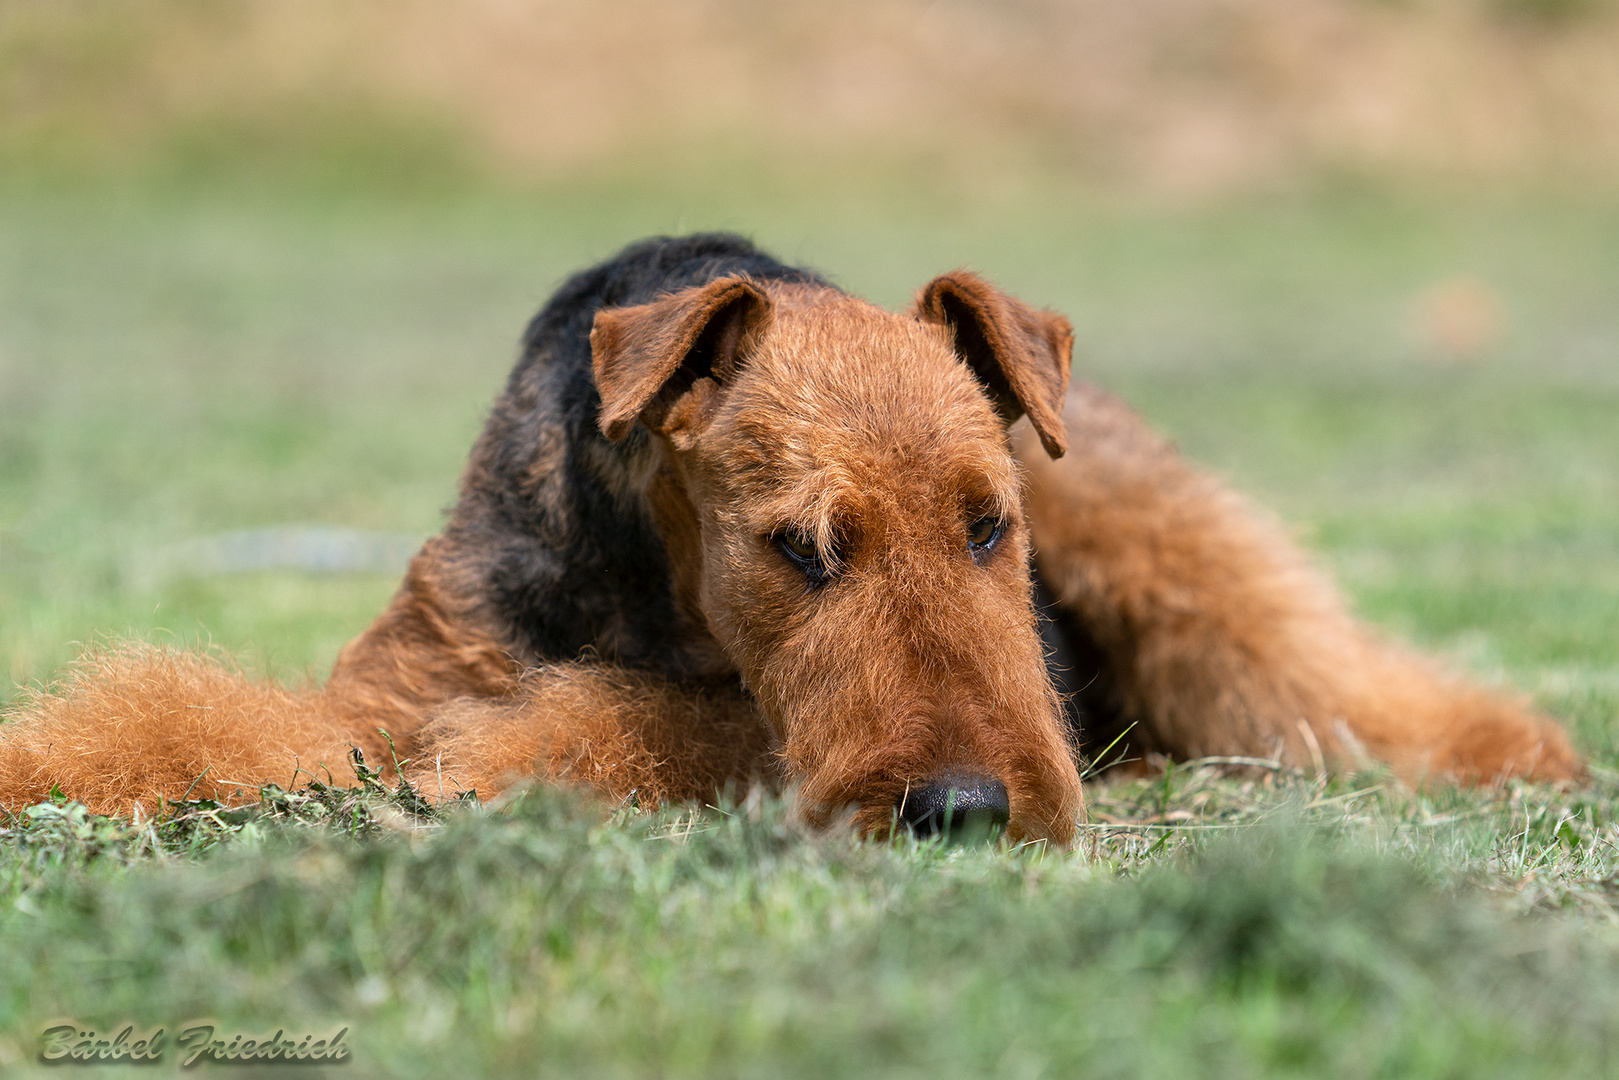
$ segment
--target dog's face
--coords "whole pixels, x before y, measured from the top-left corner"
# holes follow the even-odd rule
[[[1079,783],[1045,667],[1030,600],[1029,549],[1018,471],[1005,438],[1005,425],[1026,411],[1054,455],[1064,447],[1058,412],[1066,382],[1069,338],[1065,321],[1020,305],[966,274],[930,284],[912,314],[896,315],[828,289],[725,280],[636,308],[601,313],[593,335],[604,432],[621,436],[638,419],[663,438],[668,461],[648,493],[668,547],[680,601],[709,627],[762,708],[805,804],[828,812],[855,806],[861,827],[881,833],[899,819],[922,823],[948,799],[1006,820],[1012,837],[1069,840],[1080,803]]]

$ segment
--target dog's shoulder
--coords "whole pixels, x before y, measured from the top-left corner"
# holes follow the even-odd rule
[[[571,658],[587,647],[619,661],[669,666],[677,674],[694,666],[669,643],[699,636],[683,629],[670,590],[670,572],[662,541],[641,495],[657,459],[647,433],[639,428],[619,443],[609,442],[596,427],[600,401],[592,375],[590,333],[596,314],[604,308],[634,305],[727,276],[744,275],[756,280],[824,284],[814,273],[783,264],[734,234],[712,233],[644,240],[566,281],[527,326],[521,358],[496,402],[462,478],[461,495],[440,549],[445,579],[461,582],[462,602],[525,663]]]

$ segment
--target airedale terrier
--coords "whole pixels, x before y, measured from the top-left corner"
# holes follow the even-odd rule
[[[1278,526],[1182,460],[1119,401],[1090,386],[1069,387],[1072,331],[1064,317],[1024,305],[966,271],[936,277],[903,315],[882,310],[724,234],[647,241],[568,281],[528,327],[523,355],[474,448],[448,528],[425,544],[388,609],[342,652],[324,690],[298,692],[251,682],[194,653],[123,652],[88,662],[57,693],[36,695],[0,733],[0,802],[15,806],[59,788],[104,810],[186,794],[231,799],[242,785],[294,781],[296,767],[343,760],[351,743],[377,764],[399,755],[429,792],[472,788],[488,795],[523,774],[576,782],[647,801],[711,797],[726,784],[790,783],[812,817],[850,810],[864,830],[936,829],[975,814],[1005,824],[1010,836],[1067,842],[1083,809],[1079,761],[1126,732],[1133,747],[1176,757],[1262,756],[1323,769],[1379,758],[1411,781],[1433,774],[1480,782],[1511,774],[1574,779],[1583,768],[1560,729],[1518,702],[1459,681],[1359,627]]]

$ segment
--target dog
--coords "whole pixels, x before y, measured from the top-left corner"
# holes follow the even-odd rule
[[[521,357],[473,449],[448,526],[421,549],[387,610],[340,654],[325,688],[300,691],[249,681],[206,656],[144,649],[92,658],[55,691],[35,694],[0,731],[0,803],[17,808],[55,789],[108,812],[190,795],[225,800],[357,752],[432,791],[496,792],[522,776],[581,784],[640,803],[710,798],[729,785],[789,785],[812,820],[848,813],[864,832],[935,831],[982,819],[1015,839],[1069,843],[1084,809],[1080,764],[1110,747],[1177,758],[1262,757],[1325,771],[1381,761],[1407,780],[1580,779],[1584,767],[1560,727],[1511,698],[1461,681],[1357,624],[1281,527],[1180,457],[1114,396],[1070,379],[1072,331],[1063,316],[1021,303],[968,271],[935,277],[903,314],[877,308],[728,234],[648,239],[566,282],[526,329]]]

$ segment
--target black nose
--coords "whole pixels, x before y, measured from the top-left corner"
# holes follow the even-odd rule
[[[958,834],[970,829],[988,831],[1006,826],[1010,816],[1008,791],[1002,782],[987,777],[963,774],[949,774],[924,787],[910,789],[902,798],[898,808],[899,819],[918,836],[929,836],[941,833]]]

